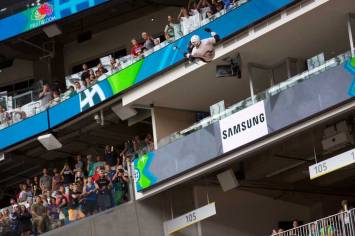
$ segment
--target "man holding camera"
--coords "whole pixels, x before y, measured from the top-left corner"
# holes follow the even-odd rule
[[[116,168],[116,172],[112,179],[114,192],[114,203],[116,206],[121,204],[123,201],[127,192],[128,186],[127,187],[128,180],[128,176],[124,169],[123,169],[122,165],[120,165]]]
[[[111,186],[112,185],[110,180],[109,178],[103,169],[100,169],[99,172],[99,177],[95,182],[96,189],[97,193],[97,206],[99,211],[103,211],[110,208],[111,206],[111,196],[110,192]]]

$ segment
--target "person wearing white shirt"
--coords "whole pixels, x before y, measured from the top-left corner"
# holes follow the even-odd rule
[[[78,94],[79,93],[85,90],[87,88],[83,85],[80,85],[82,84],[78,81],[76,82],[75,83],[75,90]]]

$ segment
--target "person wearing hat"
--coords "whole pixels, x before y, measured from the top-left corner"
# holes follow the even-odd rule
[[[201,40],[200,36],[194,34],[191,38],[189,48],[189,52],[185,56],[191,61],[198,58],[199,59],[207,63],[212,61],[214,59],[215,55],[215,49],[214,45],[220,40],[220,38],[217,33],[210,30],[210,29],[206,28],[205,31],[211,34],[210,38],[203,39]]]

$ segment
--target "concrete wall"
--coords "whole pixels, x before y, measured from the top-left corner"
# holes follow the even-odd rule
[[[5,86],[9,85],[26,80],[31,79],[34,77],[34,66],[32,61],[20,59],[15,59],[13,63],[13,66],[8,68],[2,69],[2,71],[0,74],[0,86]]]
[[[201,207],[207,203],[207,192],[211,202],[216,201],[217,215],[202,222],[201,224],[202,236],[214,236],[218,235],[229,236],[265,236],[270,234],[273,227],[277,227],[277,223],[280,221],[291,221],[296,218],[306,223],[310,217],[310,209],[306,207],[292,203],[273,199],[268,197],[241,190],[232,190],[228,192],[223,192],[219,186],[211,186],[207,187],[197,187],[195,190],[196,201]]]
[[[78,236],[82,235],[99,236],[103,235],[108,236],[124,235],[125,236],[163,236],[163,221],[170,220],[172,215],[175,217],[190,211],[194,208],[192,189],[187,187],[179,187],[174,190],[160,194],[148,199],[141,201],[131,202],[86,219],[47,233],[48,236],[60,236],[64,235],[69,236]],[[196,226],[192,226],[176,234],[176,236],[197,236],[197,230]]]
[[[163,138],[167,137],[175,132],[180,131],[190,126],[196,122],[196,112],[185,111],[173,109],[158,107],[154,107],[154,114],[153,118],[155,121],[155,136],[158,142]]]
[[[223,193],[218,186],[193,187],[189,185],[177,187],[172,190],[161,193],[151,198],[126,204],[95,216],[47,233],[48,236],[73,236],[84,235],[99,236],[103,235],[108,236],[114,235],[135,236],[163,236],[163,222],[179,216],[207,204],[207,192],[210,202],[216,201],[217,215],[205,220],[199,224],[193,225],[174,234],[174,236],[214,236],[218,235],[229,236],[257,236],[268,235],[273,227],[280,221],[290,220],[296,218],[305,222],[309,220],[309,215],[310,211],[307,207],[270,198],[245,191],[235,190]]]
[[[104,56],[117,50],[125,48],[129,51],[131,47],[130,42],[132,38],[141,39],[141,32],[148,32],[153,35],[162,33],[166,24],[168,15],[177,16],[179,12],[179,8],[170,7],[136,19],[108,30],[103,31],[97,34],[94,34],[91,40],[80,44],[75,41],[64,46],[64,57],[66,73],[70,74],[72,66],[83,63],[88,60],[95,59]]]

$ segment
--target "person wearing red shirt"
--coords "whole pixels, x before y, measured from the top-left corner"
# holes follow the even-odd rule
[[[138,57],[142,52],[143,46],[141,44],[140,45],[136,39],[132,39],[131,42],[132,46],[131,51],[131,55],[135,57]]]

